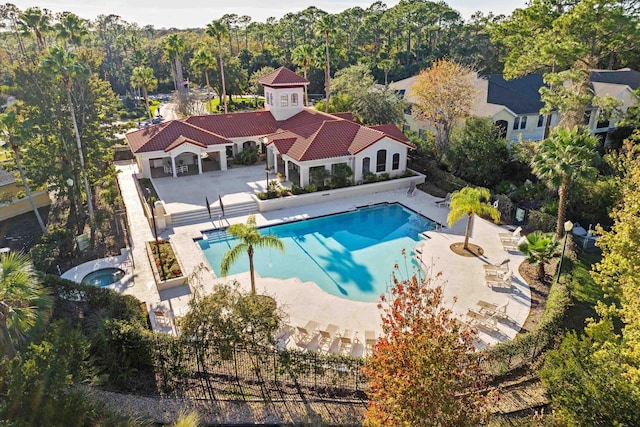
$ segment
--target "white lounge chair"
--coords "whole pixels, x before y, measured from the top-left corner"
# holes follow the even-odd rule
[[[508,272],[504,277],[492,276],[486,276],[485,281],[487,285],[492,288],[498,288],[511,289],[512,276],[512,272]]]
[[[328,348],[333,338],[338,331],[339,327],[333,324],[328,324],[326,328],[317,330],[319,334],[320,338],[318,347],[321,349]]]
[[[350,353],[354,338],[354,334],[351,330],[347,329],[345,329],[343,333],[340,336],[340,352],[343,353],[349,354]]]
[[[509,270],[509,259],[505,259],[501,264],[497,264],[482,265],[485,272],[485,276],[504,276]]]
[[[522,227],[518,226],[512,233],[498,233],[500,239],[503,240],[514,240],[518,241],[522,237],[521,235]]]
[[[447,193],[447,194],[444,199],[433,202],[438,206],[441,207],[450,207],[451,203],[451,199],[452,195],[451,193]]]
[[[407,192],[407,196],[412,197],[416,189],[416,183],[413,181],[412,181],[409,188]]]

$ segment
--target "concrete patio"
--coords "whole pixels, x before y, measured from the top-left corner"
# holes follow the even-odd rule
[[[521,253],[507,253],[503,249],[497,234],[506,230],[491,223],[475,217],[471,241],[485,249],[482,257],[462,257],[454,254],[449,248],[452,243],[462,241],[466,222],[461,220],[450,229],[427,233],[428,238],[416,244],[421,253],[420,259],[430,274],[435,277],[434,283],[444,288],[444,305],[463,321],[469,320],[465,316],[469,309],[478,309],[478,301],[506,307],[505,318],[499,320],[494,330],[479,329],[479,347],[514,337],[526,320],[530,309],[530,290],[517,271],[524,258]],[[380,334],[380,313],[376,304],[352,301],[327,294],[312,282],[301,282],[297,277],[286,280],[257,277],[258,291],[273,296],[289,315],[288,323],[300,327],[312,319],[322,326],[331,323],[356,332],[356,338],[364,342],[364,330],[373,330]],[[253,192],[263,190],[266,182],[264,166],[235,168],[227,171],[172,178],[162,178],[153,180],[159,194],[166,204],[167,210],[172,212],[204,206],[205,196],[212,203],[220,194],[224,203],[250,198]],[[134,188],[135,165],[121,165],[119,179],[131,224],[147,230],[132,231],[136,272],[133,285],[123,292],[137,296],[152,308],[161,308],[177,317],[186,314],[191,296],[189,286],[156,292],[144,250],[144,241],[150,238],[149,228],[140,209],[136,209],[134,205],[141,206]],[[449,208],[436,206],[434,197],[417,190],[411,198],[404,189],[261,213],[255,212],[258,226],[268,225],[341,212],[365,205],[388,202],[398,202],[441,224],[445,224]],[[207,269],[201,275],[203,291],[208,291],[216,284],[237,280],[245,290],[249,289],[248,272],[219,280],[210,270],[202,252],[194,241],[202,232],[217,225],[209,221],[166,229],[160,235],[170,239],[187,275],[203,266]],[[499,263],[508,257],[514,276],[511,290],[495,290],[485,285],[483,265]],[[399,255],[380,253],[380,262],[387,262],[391,271]],[[228,223],[245,223],[247,216],[227,217]],[[172,327],[157,325],[158,330],[173,331]]]

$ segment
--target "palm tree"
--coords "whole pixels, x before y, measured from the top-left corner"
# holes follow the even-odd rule
[[[44,49],[45,45],[44,34],[51,29],[50,22],[50,15],[47,9],[42,10],[37,7],[27,8],[19,17],[18,22],[18,27],[21,33],[27,36],[33,34],[36,38],[38,49],[40,50]]]
[[[335,16],[327,14],[320,19],[318,23],[318,30],[324,34],[325,40],[325,54],[326,58],[325,71],[325,87],[326,101],[325,112],[329,112],[330,94],[330,59],[329,44],[330,34],[335,31],[336,23]]]
[[[13,152],[14,158],[16,162],[16,166],[19,172],[21,180],[25,188],[27,196],[31,205],[43,234],[47,235],[47,230],[35,203],[22,165],[20,148],[19,144],[23,141],[23,131],[31,127],[24,126],[24,122],[19,119],[15,111],[11,111],[7,113],[0,114],[0,134],[9,145]]]
[[[526,240],[519,245],[518,248],[526,257],[526,261],[531,264],[537,264],[537,275],[539,280],[544,280],[545,276],[545,264],[549,262],[550,259],[557,256],[558,248],[560,244],[559,240],[549,234],[545,234],[539,231],[537,231],[526,235]]]
[[[59,17],[59,22],[54,25],[54,28],[57,32],[57,38],[65,43],[68,42],[76,46],[80,46],[83,40],[88,34],[85,20],[70,12],[63,12]]]
[[[228,27],[223,23],[219,20],[215,20],[206,26],[206,34],[216,39],[217,40],[219,55],[219,64],[221,76],[222,92],[222,99],[224,107],[224,111],[225,115],[228,112],[226,94],[226,89],[224,69],[222,43],[222,39],[227,36],[228,32]]]
[[[87,200],[88,211],[91,219],[93,219],[94,213],[92,200],[84,159],[81,140],[71,94],[71,87],[72,79],[85,71],[85,66],[82,62],[75,61],[75,55],[58,46],[49,48],[48,54],[41,60],[40,67],[44,72],[56,75],[60,78],[67,96],[67,107],[70,113],[72,121],[84,183]]]
[[[451,226],[466,215],[467,217],[467,224],[463,249],[468,250],[468,243],[471,231],[471,221],[474,215],[485,216],[489,216],[497,223],[500,218],[500,212],[489,203],[490,197],[490,193],[488,189],[480,187],[475,188],[471,187],[465,187],[460,190],[453,193],[451,197],[451,208],[447,218],[448,225]]]
[[[315,54],[315,50],[311,45],[307,44],[302,45],[298,46],[292,51],[292,60],[294,64],[303,67],[303,75],[306,80],[308,68],[314,60]],[[304,88],[305,102],[305,106],[309,106],[308,97],[308,89],[306,84]]]
[[[210,85],[208,71],[215,68],[215,60],[209,51],[203,49],[199,49],[193,57],[191,61],[191,66],[194,68],[204,72],[206,81],[207,91],[207,104],[208,108],[211,104]]]
[[[153,73],[153,69],[149,67],[140,66],[133,69],[132,75],[130,80],[132,85],[135,87],[142,87],[146,108],[148,113],[150,122],[153,118],[150,108],[148,97],[148,91],[157,88],[158,82]]]
[[[558,190],[559,197],[556,236],[559,240],[564,235],[564,225],[568,193],[571,183],[578,179],[590,179],[596,174],[596,169],[592,166],[596,155],[594,148],[599,142],[597,138],[576,127],[572,130],[560,129],[550,138],[544,140],[537,148],[536,153],[532,159],[532,170],[541,179],[547,182],[547,186]]]
[[[241,242],[225,253],[221,262],[221,274],[226,277],[232,264],[237,261],[241,254],[246,251],[248,255],[251,281],[251,291],[252,295],[256,295],[254,266],[253,261],[254,247],[261,248],[274,248],[284,252],[285,248],[283,243],[277,236],[271,235],[263,235],[257,230],[255,216],[250,214],[245,224],[237,224],[231,225],[228,229],[229,234]]]
[[[14,339],[25,333],[46,315],[46,310],[50,305],[50,300],[44,288],[41,287],[36,273],[32,267],[31,260],[25,255],[18,253],[9,253],[0,256],[0,350],[5,357],[13,358],[16,354]]]
[[[180,58],[185,49],[185,44],[183,39],[177,34],[172,34],[163,39],[163,49],[165,53],[169,58],[172,65],[172,72],[174,80],[174,86],[176,91],[182,91],[183,76]]]

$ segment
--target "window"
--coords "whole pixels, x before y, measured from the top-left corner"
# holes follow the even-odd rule
[[[410,126],[406,124],[403,124],[402,131],[406,133],[406,132],[410,131]]]
[[[418,132],[418,136],[422,141],[426,141],[427,139],[427,135],[425,130],[423,129],[419,129]]]
[[[297,93],[293,93],[291,96],[291,105],[293,106],[297,106],[298,104],[298,95]]]
[[[400,158],[400,154],[398,153],[394,153],[392,159],[392,170],[398,170],[399,168]]]
[[[281,95],[280,106],[283,107],[287,107],[288,105],[288,95]]]
[[[591,110],[586,110],[583,117],[583,124],[588,126],[590,124],[592,112]]]
[[[270,105],[274,105],[273,102],[273,93],[269,93],[268,96],[269,99],[268,102]]]
[[[364,174],[370,172],[370,157],[364,157],[362,161],[362,173]]]
[[[521,130],[526,129],[527,121],[527,116],[519,116],[514,119],[513,130]]]
[[[545,121],[546,123],[545,116],[546,115],[539,115],[537,123],[537,128],[541,128],[545,126]]]
[[[387,150],[383,149],[377,151],[377,157],[376,172],[384,172],[386,168],[386,164]]]
[[[232,158],[233,156],[233,147],[231,146],[226,146],[226,157],[228,158]]]

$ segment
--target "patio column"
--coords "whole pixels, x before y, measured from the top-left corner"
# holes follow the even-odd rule
[[[172,172],[174,178],[178,177],[177,176],[177,172],[176,168],[175,159],[173,156],[171,156]]]
[[[274,169],[273,171],[276,175],[278,172],[278,155],[276,151],[277,150],[273,150],[273,165]]]
[[[226,150],[225,152],[224,150],[219,152],[220,164],[220,169],[223,170],[227,170],[227,161]]]
[[[289,161],[287,160],[286,159],[284,164],[285,172],[285,180],[288,181],[289,181]]]
[[[200,154],[197,155],[198,161],[198,173],[201,174],[203,173],[202,166],[202,158]]]
[[[304,187],[309,184],[308,179],[308,172],[309,168],[305,166],[300,166],[299,170],[300,172],[300,183],[299,183],[301,187]]]

